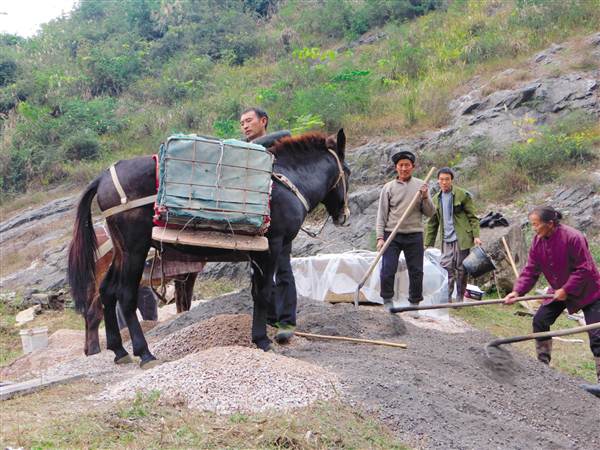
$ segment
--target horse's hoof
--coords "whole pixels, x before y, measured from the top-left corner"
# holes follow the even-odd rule
[[[91,346],[87,349],[84,350],[85,355],[87,356],[91,356],[97,354],[101,352],[100,346],[98,345],[94,345],[96,346]]]
[[[114,362],[117,364],[127,364],[132,363],[134,362],[132,358],[129,354],[126,355],[119,358],[115,357],[115,358]]]
[[[153,357],[152,358],[144,361],[140,361],[140,368],[144,370],[150,369],[157,366],[161,363],[158,359],[157,359]]]

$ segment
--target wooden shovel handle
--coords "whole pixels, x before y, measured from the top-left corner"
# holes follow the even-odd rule
[[[378,345],[388,346],[406,349],[407,345],[403,343],[398,343],[387,341],[364,339],[339,336],[323,335],[310,333],[300,332],[296,331],[294,334],[302,337],[319,339],[345,341],[350,342],[371,344]]]
[[[565,329],[553,331],[533,333],[526,335],[516,336],[514,337],[497,339],[486,344],[486,347],[497,346],[504,344],[518,342],[540,338],[563,336],[567,335],[576,334],[592,330],[600,329],[600,322],[570,329]]]
[[[436,309],[459,308],[475,306],[480,306],[505,303],[503,299],[497,299],[493,300],[489,300],[473,302],[453,303],[448,303],[432,305],[397,307],[389,309],[391,313],[398,313],[410,311],[429,310]],[[528,301],[553,298],[553,295],[535,295],[531,296],[518,297],[514,300],[519,301]]]

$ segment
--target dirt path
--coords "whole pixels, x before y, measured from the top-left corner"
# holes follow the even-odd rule
[[[600,447],[598,421],[600,417],[600,401],[578,388],[579,381],[560,373],[516,352],[511,353],[510,365],[505,365],[503,372],[496,370],[483,353],[483,346],[491,337],[482,332],[448,333],[415,326],[399,317],[392,317],[374,308],[362,307],[357,312],[350,304],[333,305],[300,301],[298,315],[299,329],[308,332],[394,340],[408,344],[408,350],[362,345],[315,341],[279,348],[280,354],[319,365],[337,374],[342,383],[344,400],[376,414],[397,433],[401,440],[417,447],[465,449],[479,448],[528,449],[569,448],[587,449]],[[167,334],[199,320],[221,313],[231,313],[233,309],[248,310],[250,296],[244,292],[216,299],[193,310],[167,325],[153,330],[152,334]]]
[[[375,346],[294,338],[289,346],[277,347],[278,354],[319,366],[335,375],[342,385],[341,400],[376,415],[395,432],[399,440],[416,448],[451,449],[539,449],[558,448],[581,449],[600,448],[598,421],[600,417],[600,400],[578,388],[579,380],[573,379],[516,352],[512,352],[502,366],[492,365],[484,353],[483,346],[492,336],[466,328],[462,333],[455,324],[447,332],[434,329],[421,318],[417,327],[413,320],[387,314],[380,308],[361,306],[358,311],[348,304],[333,305],[300,300],[298,310],[298,329],[307,332],[389,340],[408,344],[407,350]],[[244,345],[243,333],[249,333],[250,322],[247,314],[252,308],[248,291],[218,298],[203,304],[169,322],[160,325],[147,333],[151,349],[164,359],[187,357],[187,353],[217,346],[226,337],[239,345]],[[114,366],[111,353],[105,351],[90,358],[81,357],[51,369],[46,373],[88,373],[92,381],[99,384],[111,384],[140,373],[138,365]],[[202,334],[202,342],[192,339],[188,351],[180,352],[175,341],[191,331]]]

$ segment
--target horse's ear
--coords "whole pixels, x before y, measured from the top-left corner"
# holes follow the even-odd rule
[[[337,152],[341,159],[343,160],[345,155],[346,137],[343,128],[342,128],[338,131],[337,136]]]

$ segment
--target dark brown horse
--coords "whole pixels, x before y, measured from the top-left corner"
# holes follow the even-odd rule
[[[349,213],[347,205],[349,168],[344,164],[345,148],[345,134],[342,129],[336,135],[328,136],[318,133],[312,133],[293,138],[282,139],[270,149],[275,155],[273,171],[288,177],[308,203],[308,211],[298,196],[280,182],[274,182],[271,197],[271,221],[267,236],[270,250],[263,252],[243,252],[210,248],[186,247],[184,251],[213,260],[228,261],[250,260],[253,268],[252,282],[253,310],[252,340],[259,349],[269,350],[271,343],[267,335],[267,308],[271,301],[274,275],[277,269],[277,261],[283,247],[295,238],[308,212],[322,202],[336,225],[343,224]],[[156,359],[149,350],[135,312],[138,288],[144,267],[144,262],[152,241],[152,204],[122,212],[106,219],[114,247],[114,259],[100,287],[100,297],[103,303],[107,338],[107,348],[114,351],[116,363],[130,361],[130,356],[123,347],[117,323],[115,304],[119,301],[132,339],[133,353],[141,358],[141,367],[148,367]],[[120,197],[109,174],[106,170],[85,189],[77,209],[73,239],[69,251],[68,272],[71,289],[78,311],[84,314],[86,299],[94,287],[96,240],[91,219],[91,202],[96,195],[100,209],[104,211],[120,203]],[[117,162],[116,170],[122,186],[132,200],[152,195],[156,192],[155,162],[150,156]]]
[[[99,327],[104,315],[104,309],[101,301],[99,292],[100,284],[110,267],[114,254],[111,240],[107,230],[104,226],[95,226],[94,229],[98,246],[97,259],[95,263],[95,285],[93,290],[87,298],[83,315],[85,320],[85,336],[84,353],[89,356],[100,352]],[[175,288],[175,300],[177,313],[181,313],[190,309],[193,295],[193,290],[197,275],[196,271],[165,277],[165,283],[173,279]],[[150,282],[151,272],[148,278],[144,277],[144,281]],[[196,263],[197,266],[202,264]]]

